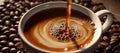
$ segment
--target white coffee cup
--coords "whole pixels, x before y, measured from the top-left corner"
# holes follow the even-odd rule
[[[31,16],[43,10],[53,8],[57,8],[61,7],[66,8],[67,6],[67,2],[59,1],[55,1],[53,2],[49,2],[38,5],[32,8],[23,15],[21,19],[18,27],[18,31],[21,39],[22,39],[23,44],[27,50],[31,53],[39,53],[43,52],[54,53],[77,53],[75,52],[82,53],[93,53],[99,42],[99,39],[102,33],[103,32],[107,30],[111,25],[113,21],[113,15],[107,10],[101,10],[95,13],[89,9],[83,6],[73,3],[72,4],[72,9],[79,11],[86,15],[90,17],[90,19],[94,22],[95,26],[96,29],[92,40],[90,41],[93,41],[86,46],[85,47],[84,49],[76,50],[77,51],[63,52],[58,52],[48,51],[41,48],[39,48],[35,46],[31,43],[25,38],[23,30],[25,25],[25,24]],[[103,27],[100,20],[100,16],[101,17],[105,15],[108,15],[109,16],[103,25]]]

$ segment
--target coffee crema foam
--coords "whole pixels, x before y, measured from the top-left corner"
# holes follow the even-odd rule
[[[75,39],[76,42],[78,46],[77,46],[78,48],[77,47],[76,49],[76,43],[75,45],[73,41],[67,41],[69,42],[64,41],[60,41],[55,38],[57,37],[54,37],[51,33],[53,32],[49,31],[52,29],[50,28],[56,28],[58,27],[59,29],[59,25],[62,23],[65,23],[65,17],[63,16],[60,17],[54,17],[43,20],[37,23],[29,30],[25,32],[24,31],[25,36],[28,40],[30,42],[34,45],[45,50],[52,51],[60,52],[69,51],[73,51],[80,49],[82,49],[89,44],[92,40],[94,33],[94,27],[92,26],[84,20],[74,17],[71,17],[70,19],[70,23],[71,27],[78,31],[80,35],[79,37]]]

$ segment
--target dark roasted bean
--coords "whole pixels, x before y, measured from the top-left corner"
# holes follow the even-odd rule
[[[112,53],[112,48],[110,44],[109,46],[105,48],[104,52],[107,53]]]
[[[100,9],[96,6],[95,6],[91,9],[95,12],[99,10]]]
[[[10,20],[5,20],[5,24],[6,26],[10,26],[11,24]]]
[[[14,38],[13,41],[16,42],[20,42],[22,40],[19,38]]]
[[[0,25],[3,25],[3,21],[4,20],[0,19]]]
[[[108,42],[110,39],[108,36],[103,36],[103,40]]]
[[[0,40],[7,40],[7,36],[5,35],[0,35]]]
[[[14,47],[16,45],[12,42],[9,42],[8,45],[10,47]]]
[[[9,47],[4,47],[0,50],[5,53],[9,53],[10,49]]]
[[[10,34],[9,37],[11,39],[13,39],[17,37],[19,35],[15,34]]]
[[[12,34],[11,33],[10,30],[5,30],[3,33],[3,34],[8,35]]]
[[[120,45],[118,45],[113,48],[114,53],[120,53]]]
[[[10,51],[10,53],[16,53],[17,49],[15,48],[11,48]]]
[[[107,47],[109,44],[106,42],[100,42],[101,45]]]
[[[17,33],[16,29],[14,28],[10,28],[10,32],[13,33]]]
[[[11,18],[9,17],[11,16],[7,15],[3,17],[2,20],[9,20]]]
[[[24,52],[20,50],[18,51],[16,52],[18,53],[24,53]]]
[[[21,42],[17,42],[15,45],[17,49],[23,49],[23,46]]]
[[[0,44],[4,46],[7,45],[8,41],[4,40],[2,40],[1,39]]]

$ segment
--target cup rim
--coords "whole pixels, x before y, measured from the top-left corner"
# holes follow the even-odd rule
[[[45,6],[45,5],[53,4],[54,3],[54,4],[67,4],[67,2],[63,1],[46,2],[47,3],[40,4],[32,8],[29,10],[21,17],[19,25],[18,25],[18,33],[19,33],[19,35],[22,40],[22,41],[26,42],[28,45],[35,49],[39,50],[39,51],[44,51],[45,52],[45,51],[48,51],[48,52],[55,52],[55,51],[48,51],[49,50],[42,49],[36,46],[33,46],[33,44],[29,42],[25,37],[23,33],[23,30],[22,27],[25,28],[21,24],[24,24],[22,23],[23,22],[23,20],[27,14],[30,14],[31,11],[34,11],[34,9],[38,8],[38,7],[40,7],[40,6]],[[99,38],[101,36],[101,33],[102,33],[102,26],[101,26],[101,23],[99,19],[98,16],[95,15],[95,13],[89,9],[81,5],[75,4],[75,3],[72,3],[72,5],[74,5],[77,6],[78,8],[81,8],[84,9],[85,11],[89,11],[89,12],[92,15],[92,17],[97,17],[95,18],[97,22],[98,21],[100,23],[99,25],[99,28],[98,28],[99,29],[99,33],[97,33],[98,34],[98,37],[97,38],[95,38],[95,40],[92,43],[89,44],[90,45],[83,49],[82,50],[80,49],[80,50],[75,50],[75,51],[72,51],[72,52],[80,52],[85,50],[88,49],[89,47],[92,47],[99,40]],[[59,53],[58,51],[57,53]],[[89,16],[91,18],[91,17]],[[56,5],[55,5],[56,6]],[[83,12],[82,12],[83,13]],[[87,13],[86,13],[87,14]],[[88,15],[87,15],[88,16]],[[93,20],[92,20],[93,21]],[[71,52],[71,51],[70,51]]]

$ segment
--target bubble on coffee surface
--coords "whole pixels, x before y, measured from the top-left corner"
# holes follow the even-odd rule
[[[71,39],[76,39],[80,37],[80,33],[78,29],[77,30],[77,26],[75,26],[72,22],[70,25],[70,31],[68,36],[65,32],[66,32],[65,26],[66,28],[66,23],[65,22],[61,22],[61,23],[54,25],[56,24],[51,24],[50,29],[50,34],[59,41],[68,42],[73,40]]]

